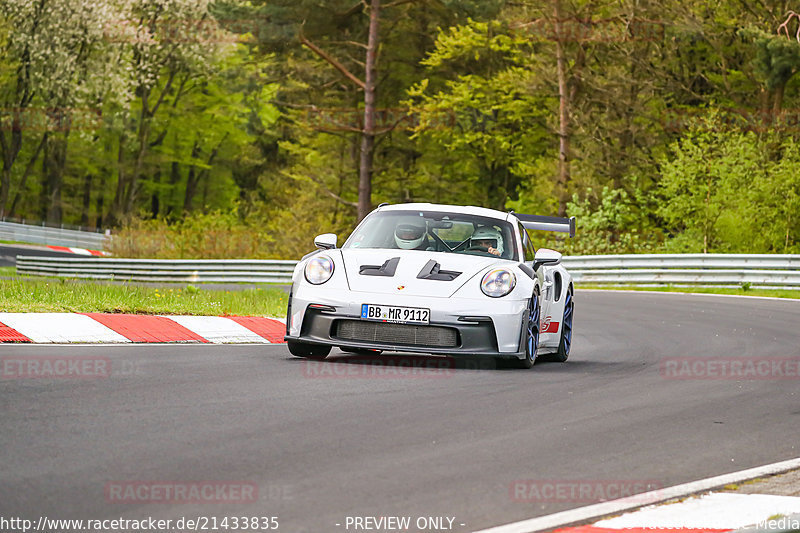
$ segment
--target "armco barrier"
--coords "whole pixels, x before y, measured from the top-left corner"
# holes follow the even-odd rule
[[[623,255],[572,256],[563,258],[563,263],[573,276],[577,284],[609,284],[632,285],[737,286],[744,284],[761,287],[800,288],[800,255],[776,254],[631,254]]]
[[[99,258],[77,258],[17,256],[17,274],[110,280],[196,282],[241,282],[290,283],[293,269],[297,262],[285,260],[166,260]]]
[[[82,248],[97,250],[102,250],[108,236],[102,233],[98,233],[68,229],[16,223],[14,222],[0,221],[0,240],[59,246]]]
[[[662,285],[707,286],[738,286],[746,283],[756,287],[800,288],[800,255],[684,254],[642,255],[571,256],[563,258],[563,263],[569,270],[578,284]],[[213,282],[267,282],[288,283],[297,261],[284,260],[169,260],[39,257],[17,256],[17,272],[21,274],[99,279],[146,281]]]

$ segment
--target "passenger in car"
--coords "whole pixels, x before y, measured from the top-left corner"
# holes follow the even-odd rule
[[[481,226],[474,231],[470,239],[470,248],[481,249],[493,255],[499,256],[502,255],[503,249],[503,241],[501,233],[497,230],[493,228],[485,226]]]

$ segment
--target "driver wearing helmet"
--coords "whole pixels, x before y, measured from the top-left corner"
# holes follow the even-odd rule
[[[480,248],[493,255],[500,256],[503,251],[503,241],[501,233],[492,227],[483,226],[476,229],[471,236],[469,244],[470,248]]]
[[[428,250],[428,243],[426,226],[424,222],[414,220],[409,222],[402,222],[397,225],[395,229],[394,238],[396,244],[399,248],[407,250]]]

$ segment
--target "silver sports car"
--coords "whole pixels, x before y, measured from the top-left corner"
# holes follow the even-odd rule
[[[379,206],[362,221],[340,249],[335,234],[323,234],[314,239],[318,250],[301,259],[294,271],[288,307],[286,341],[293,356],[321,359],[327,356],[333,346],[349,352],[394,351],[506,359],[523,368],[530,368],[541,355],[560,362],[567,361],[571,348],[574,305],[572,277],[560,263],[562,254],[548,249],[535,250],[526,229],[566,232],[574,236],[576,220],[501,212],[484,208],[416,203]]]

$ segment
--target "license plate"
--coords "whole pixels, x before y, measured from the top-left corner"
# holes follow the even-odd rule
[[[361,319],[390,322],[428,324],[430,316],[430,309],[418,308],[381,305],[366,304],[362,304],[361,313]]]

